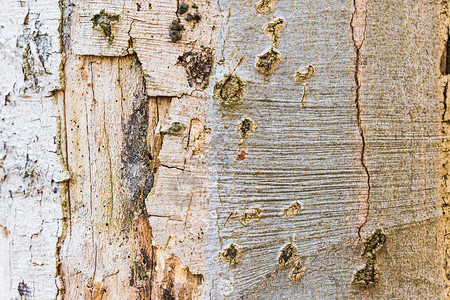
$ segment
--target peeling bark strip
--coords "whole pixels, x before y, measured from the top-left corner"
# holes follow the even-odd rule
[[[119,2],[113,2],[106,0],[78,0],[75,6],[66,6],[74,9],[71,33],[73,54],[78,55],[111,56],[124,56],[130,54],[137,53],[143,69],[146,80],[147,95],[154,97],[166,96],[170,97],[190,94],[199,87],[205,87],[212,66],[210,49],[214,49],[216,20],[217,16],[214,2],[205,1],[193,3],[187,2],[189,6],[187,14],[176,14],[182,1],[138,1],[127,0]],[[179,57],[191,51],[194,62],[188,64],[187,68],[179,62]],[[186,20],[188,13],[192,15],[192,20]]]
[[[42,0],[27,2],[2,0],[0,14],[0,116],[0,293],[0,299],[54,299],[57,293],[55,274],[57,263],[55,259],[55,247],[62,230],[61,221],[60,184],[67,180],[68,176],[58,156],[58,105],[62,95],[58,72],[61,61],[58,27],[60,20],[60,14],[57,0]]]
[[[87,50],[78,46],[77,33],[84,30],[90,33],[82,37],[83,41],[99,34],[79,26],[75,20],[70,29],[74,34],[65,47],[68,57],[65,68],[66,82],[66,113],[69,168],[75,176],[70,185],[71,209],[70,233],[59,254],[61,265],[59,272],[63,280],[61,292],[68,298],[84,298],[197,299],[203,279],[202,275],[193,275],[173,253],[177,252],[163,244],[154,244],[145,201],[153,186],[153,171],[157,171],[160,163],[166,163],[164,147],[176,136],[188,142],[187,149],[194,155],[202,151],[205,130],[203,118],[186,122],[183,117],[163,124],[165,118],[172,119],[176,117],[168,106],[163,105],[168,98],[160,97],[148,99],[141,65],[135,56],[116,57],[108,58],[103,57],[75,56],[71,53]],[[95,12],[91,19],[93,29],[102,31],[111,49],[120,49],[123,37],[121,28],[126,27],[127,44],[125,54],[137,49],[144,58],[144,63],[148,63],[139,35],[132,30],[135,19],[130,10],[125,14],[111,5],[106,9],[90,10],[86,15]],[[202,46],[202,53],[193,51],[183,56],[181,51],[175,58],[184,57],[181,62],[189,76],[187,82],[206,87],[212,63],[212,50]],[[192,232],[190,218],[186,216],[184,227]],[[196,207],[197,198],[191,190],[192,210]],[[166,230],[157,228],[156,241]],[[184,169],[189,167],[190,163],[186,156]],[[75,10],[74,15],[79,16],[81,5]],[[180,91],[165,91],[164,93],[176,94]],[[162,10],[157,5],[149,9]],[[95,55],[99,55],[98,49],[92,49]],[[144,14],[150,13],[137,7]],[[78,265],[84,268],[80,273]],[[119,50],[118,55],[125,53]],[[69,4],[64,10],[69,10]]]
[[[207,147],[209,130],[206,125],[206,96],[197,88],[207,89],[213,62],[213,48],[211,36],[213,19],[209,14],[211,3],[188,4],[166,1],[148,3],[129,1],[114,3],[107,1],[81,1],[74,5],[68,0],[63,5],[63,43],[67,58],[65,64],[67,153],[69,169],[74,177],[69,184],[70,206],[67,238],[61,239],[58,254],[60,263],[59,274],[62,279],[60,292],[65,298],[124,299],[197,299],[202,293],[206,256],[202,242],[207,227],[206,156],[203,150]],[[193,13],[192,18],[179,19],[187,12]]]
[[[149,121],[156,116],[151,115],[141,66],[135,55],[117,58],[89,57],[70,57],[66,64],[66,114],[69,170],[74,176],[69,185],[71,206],[71,218],[70,227],[60,252],[61,270],[65,289],[64,297],[69,299],[76,298],[134,298],[138,299],[161,298],[163,294],[172,294],[179,299],[194,299],[202,280],[181,265],[180,261],[174,256],[168,261],[164,252],[154,245],[145,200],[153,185],[153,165],[148,130],[152,128]],[[165,279],[163,285],[159,279],[162,275]],[[168,279],[171,283],[167,286]]]

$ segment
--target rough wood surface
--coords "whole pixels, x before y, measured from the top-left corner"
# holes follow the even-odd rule
[[[416,0],[340,0],[248,0],[186,1],[188,12],[183,12],[181,1],[39,0],[2,3],[0,34],[0,100],[0,242],[0,293],[0,299],[32,298],[109,299],[446,299],[449,284],[448,225],[448,68],[448,1]]]
[[[198,12],[201,16],[201,21],[184,21],[184,15],[179,17],[184,27],[181,40],[176,43],[172,42],[169,36],[169,29],[171,22],[177,18],[177,6],[179,1],[133,1],[127,0],[118,2],[114,0],[80,0],[72,2],[76,8],[72,17],[72,44],[74,54],[83,55],[112,56],[120,56],[135,53],[141,62],[146,82],[148,96],[179,96],[192,93],[202,82],[190,85],[182,64],[179,59],[185,52],[192,51],[196,52],[201,51],[201,47],[209,47],[213,44],[215,12],[214,12],[215,4],[208,1],[197,1],[197,9],[191,8],[190,13]],[[103,10],[106,14],[118,16],[118,21],[111,22],[111,35],[107,35],[97,26],[93,26],[92,18]],[[192,1],[185,2],[193,5]]]
[[[201,12],[201,20],[186,24],[182,40],[175,44],[169,40],[169,25],[176,16],[177,2],[146,3],[99,1],[76,1],[70,11],[69,37],[66,50],[68,57],[65,70],[66,84],[66,125],[69,167],[74,176],[69,188],[70,206],[69,232],[65,240],[61,256],[63,266],[64,290],[66,297],[119,297],[196,299],[201,292],[198,287],[204,282],[205,264],[207,251],[203,243],[208,224],[207,201],[207,166],[204,156],[208,141],[208,129],[206,125],[206,95],[202,88],[206,87],[213,62],[210,37],[191,38],[209,24],[208,4],[200,2],[196,10]],[[143,225],[144,231],[134,230],[136,216]],[[131,228],[130,238],[119,238]],[[132,280],[136,271],[140,280],[137,284]],[[131,256],[127,252],[139,252]],[[115,264],[120,257],[121,264]],[[138,262],[139,270],[134,270]]]
[[[109,58],[86,56],[74,56],[66,62],[66,95],[65,102],[67,141],[68,168],[72,175],[69,190],[70,215],[68,232],[61,253],[64,294],[66,298],[99,298],[115,299],[120,298],[161,299],[163,294],[173,295],[180,299],[192,299],[196,297],[197,287],[202,281],[201,275],[196,276],[182,266],[178,258],[167,250],[167,244],[154,244],[153,238],[164,234],[170,227],[164,228],[158,221],[157,231],[151,229],[152,218],[165,216],[161,209],[154,215],[152,208],[158,206],[158,202],[145,208],[145,199],[154,185],[153,168],[158,167],[151,155],[149,135],[150,120],[159,118],[157,98],[150,101],[146,94],[144,78],[140,64],[135,56]],[[177,178],[173,178],[174,184],[168,191],[176,191]],[[162,197],[157,200],[167,204],[171,197]],[[165,177],[158,172],[155,180]],[[173,170],[160,165],[160,169]],[[167,231],[175,236],[177,231]],[[157,109],[149,109],[153,104]],[[166,139],[164,135],[162,146]]]

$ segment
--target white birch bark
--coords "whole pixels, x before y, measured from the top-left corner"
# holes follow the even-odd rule
[[[48,299],[55,298],[58,292],[56,273],[56,245],[62,228],[61,200],[59,183],[69,179],[58,156],[58,111],[55,104],[61,96],[60,75],[61,54],[58,28],[60,23],[61,12],[57,0],[41,0],[37,1],[1,1],[0,24],[0,103],[0,141],[1,145],[0,164],[0,254],[0,299]]]

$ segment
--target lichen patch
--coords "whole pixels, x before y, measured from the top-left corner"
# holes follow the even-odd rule
[[[255,67],[258,71],[266,75],[272,74],[279,65],[281,62],[281,54],[276,48],[272,47],[270,49],[256,58]]]
[[[214,96],[220,100],[223,106],[228,107],[236,104],[240,101],[244,91],[245,83],[241,80],[239,76],[235,74],[230,74],[224,79],[216,83],[214,87]]]
[[[148,267],[143,260],[137,260],[133,261],[130,267],[130,286],[135,286],[137,285],[141,282],[147,280],[149,276],[149,272]]]
[[[305,260],[304,258],[300,259],[297,259],[295,263],[292,266],[289,275],[289,279],[297,284],[299,281],[304,275],[306,271]]]
[[[21,298],[24,297],[30,297],[31,295],[31,290],[29,286],[22,280],[22,282],[19,282],[17,289]]]
[[[299,68],[296,72],[294,76],[295,83],[299,84],[304,82],[313,76],[314,76],[315,72],[315,67],[311,65],[308,66],[303,68]]]
[[[366,258],[366,265],[355,274],[354,281],[356,284],[360,284],[366,286],[372,285],[376,283],[379,277],[379,274],[376,269],[376,254],[384,245],[386,241],[386,235],[379,228],[365,243],[365,248],[362,256]]]
[[[276,47],[278,46],[280,39],[282,30],[284,29],[286,25],[286,21],[282,18],[278,18],[273,21],[267,24],[263,29],[266,34],[271,38],[273,46]]]
[[[368,256],[374,256],[377,251],[381,249],[384,245],[386,241],[386,236],[382,231],[381,229],[378,229],[370,238],[365,244],[365,249],[363,255]]]
[[[162,127],[160,133],[163,134],[171,135],[175,135],[177,136],[182,135],[186,128],[186,125],[185,125],[180,122],[176,121],[177,122],[172,122],[172,123],[164,127]]]
[[[110,46],[113,42],[114,36],[112,33],[112,24],[118,21],[119,21],[119,15],[115,14],[106,13],[104,9],[97,14],[95,14],[91,20],[93,24],[93,28],[98,29],[102,31],[107,40]]]
[[[240,219],[240,223],[245,226],[249,225],[249,224],[260,220],[262,215],[262,210],[258,208],[253,208],[248,211],[243,213]]]
[[[182,37],[181,31],[182,31],[185,29],[183,25],[180,23],[179,19],[174,19],[169,26],[169,38],[170,38],[172,42],[176,42],[180,40]]]
[[[236,265],[239,261],[241,257],[242,253],[242,249],[238,246],[235,244],[231,243],[228,247],[219,254],[219,259],[228,262],[230,266],[232,266]]]
[[[277,0],[261,0],[256,6],[256,10],[260,13],[269,13],[273,11],[274,9],[275,4]]]
[[[296,216],[300,214],[302,210],[303,209],[301,204],[297,201],[293,203],[289,206],[290,207],[285,208],[282,213],[282,216],[286,218],[290,218]]]
[[[187,74],[187,78],[190,88],[194,85],[198,86],[204,89],[208,86],[210,73],[212,68],[213,62],[213,49],[204,47],[199,52],[189,51],[178,57],[178,61],[185,69]]]
[[[290,243],[289,242],[281,251],[278,260],[278,264],[281,269],[289,269],[297,261],[299,252],[298,253],[298,249],[294,244]]]
[[[180,3],[177,10],[177,14],[183,15],[184,14],[188,11],[189,7],[189,5],[183,2],[181,3]]]
[[[255,132],[257,127],[255,122],[251,119],[247,117],[243,117],[238,124],[237,129],[238,127],[238,132],[240,136],[242,142],[243,142],[248,138]]]
[[[365,267],[357,271],[355,275],[354,282],[357,284],[368,286],[373,284],[378,281],[379,275],[376,270],[376,261],[374,257],[371,257],[367,259]]]
[[[304,275],[306,271],[306,257],[300,257],[298,249],[293,243],[288,243],[281,251],[278,260],[278,265],[281,270],[289,270],[289,279],[295,283],[298,283],[299,281]]]

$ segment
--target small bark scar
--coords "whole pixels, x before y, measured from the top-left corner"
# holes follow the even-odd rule
[[[362,231],[368,221],[370,206],[371,182],[370,173],[366,163],[366,145],[365,128],[363,127],[361,115],[361,81],[360,74],[362,62],[362,48],[366,38],[367,22],[367,13],[366,9],[367,5],[367,0],[353,0],[354,9],[351,20],[350,25],[355,52],[355,67],[354,78],[356,87],[355,92],[355,98],[356,114],[358,129],[361,137],[362,145],[360,160],[367,177],[367,183],[366,214],[363,223],[358,227],[358,235],[359,239],[362,243]]]

